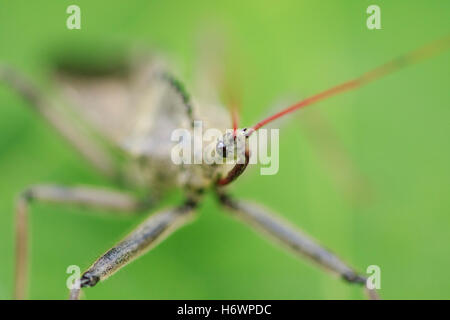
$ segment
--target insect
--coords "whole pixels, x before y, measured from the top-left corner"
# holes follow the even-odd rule
[[[54,71],[56,85],[59,90],[59,100],[45,94],[18,72],[7,66],[0,67],[0,79],[28,101],[30,106],[64,137],[101,172],[115,181],[120,181],[133,189],[146,190],[144,196],[138,198],[127,193],[91,187],[72,187],[50,184],[40,184],[29,187],[19,195],[16,205],[16,241],[15,298],[22,299],[26,296],[28,253],[27,237],[29,208],[31,201],[39,201],[99,208],[109,211],[140,212],[150,212],[156,201],[165,195],[166,191],[172,188],[182,188],[187,199],[177,207],[162,210],[152,214],[127,236],[101,256],[82,274],[77,287],[70,291],[70,299],[78,299],[82,288],[93,287],[148,251],[176,230],[192,220],[205,192],[213,192],[221,205],[240,219],[286,246],[299,256],[308,258],[324,269],[341,277],[349,283],[361,286],[370,299],[379,299],[376,290],[367,288],[365,275],[359,273],[333,253],[316,242],[313,238],[260,205],[237,199],[230,195],[227,187],[238,179],[247,167],[252,149],[245,143],[245,162],[235,164],[197,164],[180,166],[171,162],[171,132],[176,129],[193,130],[193,120],[202,119],[207,127],[224,129],[233,127],[234,137],[218,141],[216,149],[224,158],[228,158],[228,151],[236,148],[236,137],[239,133],[247,139],[259,129],[275,120],[299,109],[344,92],[353,90],[407,66],[437,54],[450,47],[450,37],[445,37],[395,59],[356,78],[303,100],[247,128],[239,129],[235,113],[230,124],[225,110],[209,105],[205,108],[190,97],[181,84],[155,56],[127,58],[124,63],[107,65],[100,68],[57,64]],[[57,106],[62,102],[71,106],[81,121],[74,124],[69,114]]]

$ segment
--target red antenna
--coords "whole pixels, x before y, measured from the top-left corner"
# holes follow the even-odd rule
[[[285,115],[307,106],[341,93],[358,88],[364,85],[401,69],[404,67],[417,63],[432,56],[440,53],[450,47],[450,35],[445,37],[431,43],[425,45],[411,52],[401,56],[393,60],[370,71],[365,73],[361,76],[336,86],[317,94],[303,100],[267,118],[261,121],[249,129],[248,136],[260,128],[268,123]]]
[[[236,108],[234,108],[231,110],[232,122],[234,133],[235,134],[237,129],[239,125],[239,117],[238,112]]]

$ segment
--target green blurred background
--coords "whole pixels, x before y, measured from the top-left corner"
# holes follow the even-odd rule
[[[260,176],[257,169],[246,173],[232,189],[234,194],[263,203],[319,239],[362,272],[372,263],[381,267],[382,298],[450,298],[449,268],[450,216],[450,125],[450,55],[447,53],[406,69],[361,89],[329,100],[297,114],[280,133],[280,170],[276,176]],[[266,114],[272,102],[288,93],[303,97],[358,75],[396,56],[450,33],[450,1],[264,1],[260,0],[246,1],[47,1],[1,0],[0,5],[0,59],[20,68],[45,87],[46,81],[42,53],[56,41],[76,39],[109,39],[123,43],[145,43],[167,51],[179,66],[188,88],[191,82],[196,54],[196,37],[206,27],[216,23],[229,34],[232,56],[240,70],[243,100],[242,123],[249,126]],[[364,299],[360,288],[354,288],[274,246],[231,218],[208,195],[196,222],[182,229],[154,250],[86,293],[87,299]],[[13,283],[13,199],[26,186],[40,182],[75,183],[112,186],[107,180],[95,172],[76,152],[30,111],[21,99],[4,87],[0,87],[0,299],[11,299]],[[32,264],[30,297],[35,299],[66,298],[66,267],[74,263],[84,268],[141,220],[110,217],[86,210],[39,204],[32,207]],[[333,141],[338,142],[338,151],[366,181],[370,195],[365,201],[355,201],[334,178],[340,173],[337,161],[322,148],[317,126],[318,113]],[[82,30],[66,30],[66,7],[78,3],[82,13]],[[366,27],[366,7],[377,3],[381,8],[382,30],[369,31]],[[366,197],[367,193],[356,186],[357,194]],[[178,195],[166,202],[179,202]]]

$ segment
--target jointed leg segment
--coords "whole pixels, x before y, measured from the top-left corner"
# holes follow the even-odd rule
[[[105,279],[129,263],[155,246],[174,231],[191,220],[196,204],[192,202],[186,202],[183,206],[162,211],[151,216],[146,220],[124,239],[99,258],[82,276],[79,284],[80,288],[86,287],[91,287],[95,285],[100,281]],[[80,289],[76,288],[71,290],[70,299],[78,299]]]
[[[251,203],[243,201],[236,201],[225,195],[220,195],[220,199],[223,205],[234,212],[236,216],[268,235],[273,239],[285,245],[295,253],[307,257],[325,269],[340,276],[347,281],[365,286],[366,282],[366,278],[355,271],[334,254],[320,245],[302,231],[270,213],[266,209]],[[378,299],[377,293],[373,290],[367,290],[370,299]]]
[[[119,174],[117,165],[112,157],[102,145],[93,141],[88,133],[81,129],[76,127],[74,123],[62,112],[54,106],[54,101],[18,71],[6,65],[0,64],[0,84],[5,83],[18,94],[28,102],[30,106],[39,114],[78,150],[90,163],[104,174],[110,177],[117,177]]]
[[[148,208],[151,204],[147,201],[140,201],[129,195],[121,192],[107,190],[88,187],[79,187],[71,188],[53,185],[38,185],[29,188],[19,196],[16,206],[16,256],[15,291],[14,295],[16,299],[24,299],[27,284],[28,236],[28,209],[30,202],[34,201],[64,204],[80,205],[93,208],[98,208],[129,213],[134,213]]]

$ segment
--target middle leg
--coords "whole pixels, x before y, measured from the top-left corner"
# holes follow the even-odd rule
[[[29,187],[18,196],[15,213],[16,219],[16,253],[15,276],[15,290],[14,297],[17,299],[23,299],[26,297],[28,265],[28,240],[29,228],[28,223],[30,211],[29,207],[32,202],[48,202],[57,204],[74,205],[130,214],[134,214],[150,207],[152,204],[149,199],[141,200],[136,198],[129,194],[123,192],[85,186],[81,187],[69,187],[58,185],[46,185],[42,184]]]

